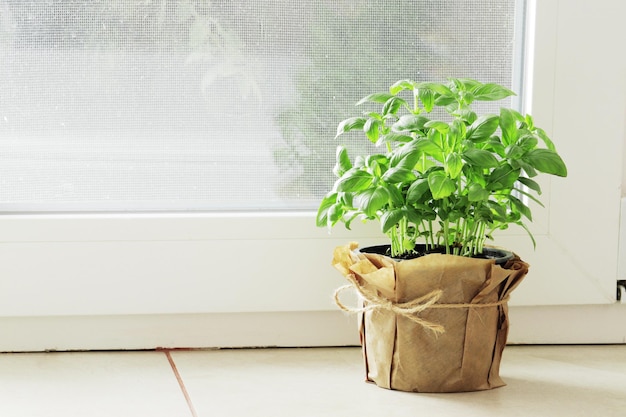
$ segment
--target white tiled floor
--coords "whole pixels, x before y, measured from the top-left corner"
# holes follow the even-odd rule
[[[552,417],[599,416],[626,416],[626,345],[614,346],[510,346],[506,348],[500,373],[509,385],[491,391],[451,394],[419,394],[388,391],[364,382],[361,354],[358,348],[273,349],[185,351],[47,353],[0,354],[0,417],[108,416],[123,417],[263,416],[274,417],[339,416],[343,417],[394,416],[548,416]]]

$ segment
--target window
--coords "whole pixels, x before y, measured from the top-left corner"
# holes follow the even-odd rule
[[[350,233],[338,227],[330,235],[314,226],[314,213],[307,210],[275,211],[272,207],[313,207],[318,202],[304,194],[284,193],[280,200],[242,198],[249,207],[264,207],[265,211],[209,211],[227,205],[212,194],[200,204],[203,212],[190,212],[201,193],[193,191],[191,201],[178,196],[156,202],[145,197],[142,183],[131,192],[129,183],[141,177],[120,172],[117,186],[126,192],[125,200],[103,199],[104,183],[116,177],[105,169],[106,179],[90,173],[96,192],[90,197],[55,196],[51,181],[38,188],[25,185],[34,178],[45,182],[51,174],[33,174],[33,168],[45,169],[53,140],[26,143],[27,131],[46,132],[44,105],[54,107],[56,102],[43,94],[61,88],[45,73],[18,88],[16,74],[34,71],[34,64],[17,62],[15,56],[25,25],[40,10],[74,4],[80,10],[79,1],[0,1],[0,41],[2,56],[0,91],[0,201],[3,210],[58,211],[54,213],[2,215],[0,323],[9,335],[2,349],[23,351],[33,349],[152,348],[156,346],[244,346],[342,344],[354,328],[333,305],[330,295],[342,280],[329,264],[332,248],[355,239],[364,246],[381,242],[376,224],[356,224]],[[614,324],[623,322],[624,311],[614,303],[623,156],[621,152],[586,153],[589,136],[576,120],[603,120],[594,126],[594,147],[617,149],[624,140],[626,55],[614,53],[626,35],[626,26],[622,24],[626,3],[621,0],[564,3],[557,0],[529,1],[528,20],[528,92],[524,99],[538,124],[548,131],[568,165],[569,178],[542,184],[545,209],[537,210],[533,228],[538,250],[534,250],[524,231],[507,230],[496,243],[513,249],[532,265],[531,274],[515,293],[510,306],[515,312],[512,340],[522,343],[613,343],[622,339]],[[392,63],[393,54],[350,74],[333,88],[350,87],[345,112],[354,112],[353,103],[364,94],[402,76],[441,78],[460,74],[511,85],[519,92],[522,43],[523,4],[513,6],[503,1],[416,1],[379,2],[378,20],[393,2],[395,11],[405,4],[419,7],[424,18],[415,30],[446,28],[430,39],[456,39],[431,56],[431,66],[407,65],[408,75]],[[150,162],[151,150],[176,160],[183,151],[182,118],[169,118],[177,137],[167,152],[147,139],[143,150],[120,128],[117,141],[90,156],[107,153],[121,163],[135,154],[136,164]],[[340,25],[360,8],[374,7],[376,1],[297,2],[299,13],[310,13],[310,2],[340,14],[335,23]],[[93,0],[83,5],[114,10],[132,6],[161,12],[163,5],[188,4],[159,1]],[[274,162],[274,152],[291,143],[271,118],[266,119],[276,135],[266,148],[277,175],[275,189],[280,187],[281,172],[295,172]],[[502,52],[490,71],[476,69],[490,61],[475,43],[497,26],[477,24],[492,19],[506,34],[484,44],[483,49]],[[288,69],[320,82],[331,78],[315,75],[314,65],[297,67],[297,53],[282,52],[293,60]],[[70,142],[57,149],[57,173],[75,163]],[[212,84],[237,96],[236,103],[244,103],[235,77],[226,77]],[[605,105],[581,106],[579,85],[593,85],[594,100]],[[182,169],[173,167],[165,175],[149,169],[156,190]],[[337,120],[329,119],[316,139],[331,144]],[[284,109],[305,110],[297,101],[305,99],[290,93]],[[118,210],[122,213],[58,213],[71,210]],[[233,109],[223,106],[228,129],[245,139],[227,120]],[[278,5],[267,0],[261,8],[271,15]],[[374,84],[361,88],[356,83],[370,75]],[[387,39],[385,49],[400,51],[400,45]],[[471,26],[477,30],[468,35],[450,35]],[[309,17],[287,27],[294,29],[313,20]],[[281,77],[279,85],[298,84],[297,76],[289,81]],[[261,97],[277,98],[278,90],[270,90]],[[251,249],[249,258],[238,257],[241,249]],[[109,91],[125,92],[109,80]],[[99,121],[80,121],[87,130]],[[98,101],[84,92],[86,105]],[[80,76],[66,77],[66,83],[79,82]],[[462,17],[451,15],[457,7],[464,9]],[[350,28],[368,33],[359,22]],[[84,179],[73,174],[67,178],[77,183]],[[429,73],[424,68],[441,69],[441,74]],[[306,156],[308,147],[293,146]],[[213,7],[235,3],[212,1]],[[248,22],[241,13],[234,13],[242,23]],[[269,63],[268,77],[278,64]],[[346,55],[343,66],[355,61]],[[143,94],[149,97],[157,91],[148,89]],[[112,144],[126,145],[113,152]],[[168,213],[175,206],[184,212]],[[89,152],[91,144],[77,150]],[[49,33],[38,38],[51,41]],[[201,154],[187,150],[187,157]],[[31,91],[36,84],[40,97]],[[511,20],[493,20],[507,15]],[[321,91],[314,99],[327,97]],[[150,207],[159,213],[144,213]]]
[[[448,76],[464,76],[507,85],[519,92],[523,1],[473,0],[436,1],[328,0],[295,3],[287,0],[164,0],[0,1],[0,210],[18,212],[246,210],[313,209],[333,182],[334,148],[333,139],[337,123],[357,111],[353,104],[369,92],[385,89],[397,79],[441,80]]]

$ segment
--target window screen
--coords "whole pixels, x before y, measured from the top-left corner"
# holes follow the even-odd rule
[[[0,0],[0,211],[97,211],[313,209],[332,185],[337,123],[360,112],[353,104],[371,92],[383,90],[400,78],[441,81],[453,75],[504,84],[519,91],[515,75],[521,65],[515,54],[520,50],[522,5],[515,1],[489,0],[326,0],[295,2],[291,0]]]

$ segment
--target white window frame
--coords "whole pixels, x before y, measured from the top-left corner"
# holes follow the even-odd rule
[[[338,313],[331,300],[332,290],[343,283],[340,276],[329,266],[333,247],[355,240],[364,245],[379,243],[382,237],[375,224],[364,225],[351,232],[338,228],[331,233],[315,227],[313,212],[122,214],[67,214],[5,215],[0,218],[0,331],[13,337],[3,338],[0,350],[147,348],[162,346],[234,346],[356,344],[353,321]],[[535,252],[523,230],[512,230],[500,235],[496,244],[512,248],[531,264],[531,273],[512,298],[512,319],[519,327],[513,328],[512,341],[526,343],[617,342],[626,340],[626,329],[605,331],[598,321],[624,320],[626,311],[615,303],[615,282],[617,275],[619,230],[626,105],[626,58],[620,51],[626,31],[620,17],[626,15],[626,4],[620,0],[576,1],[543,0],[530,2],[527,46],[531,48],[526,75],[526,108],[554,139],[570,170],[568,179],[543,180],[545,209],[536,208],[537,217],[532,226],[538,244]],[[595,92],[597,106],[585,104],[586,85]],[[606,150],[591,152],[580,144],[589,143]],[[584,129],[593,129],[593,142],[576,123],[582,121]]]

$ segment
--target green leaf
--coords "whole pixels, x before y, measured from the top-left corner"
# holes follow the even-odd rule
[[[507,213],[507,212],[504,206],[496,202],[490,200],[486,200],[484,204],[492,211],[504,221],[506,221]]]
[[[380,121],[372,118],[368,118],[363,127],[364,132],[368,138],[372,143],[376,143],[378,141],[380,133],[379,129]]]
[[[480,205],[476,210],[474,216],[476,220],[485,224],[485,225],[489,225],[493,224],[495,217],[497,217],[491,209],[485,205]]]
[[[482,85],[479,81],[469,78],[450,78],[450,81],[452,81],[459,91],[470,91]]]
[[[397,122],[392,125],[392,129],[397,132],[404,132],[408,131],[412,132],[417,131],[421,131],[424,129],[424,125],[430,120],[424,116],[418,115],[410,115],[405,115],[401,116]]]
[[[443,84],[439,83],[436,83],[426,82],[419,85],[423,88],[426,88],[435,92],[444,97],[454,98],[454,94],[450,88]]]
[[[492,171],[488,179],[487,189],[492,191],[512,188],[513,184],[518,180],[520,172],[520,168],[513,168],[510,164],[506,163]]]
[[[465,164],[462,172],[465,178],[465,184],[477,183],[484,187],[486,186],[488,173],[485,173],[486,169],[471,165],[472,164]]]
[[[423,173],[427,172],[429,169],[437,165],[432,159],[427,157],[423,154],[422,156],[414,167],[418,172]]]
[[[518,180],[521,183],[525,186],[534,191],[538,194],[541,195],[541,188],[539,184],[533,180],[529,178],[523,177],[519,177]]]
[[[340,192],[354,192],[361,191],[369,187],[372,183],[374,178],[371,174],[367,172],[362,170],[358,170],[353,168],[345,173],[340,179],[338,179],[335,185],[335,191]]]
[[[413,90],[416,88],[416,84],[414,81],[408,80],[399,80],[391,86],[389,90],[391,94],[395,95],[404,90]]]
[[[450,127],[448,123],[441,121],[431,120],[424,124],[424,127],[429,128],[435,129],[436,130],[443,134],[447,133],[450,129]]]
[[[340,177],[346,172],[352,168],[352,164],[349,158],[346,147],[339,145],[336,150],[336,164],[333,170],[334,174],[338,177]]]
[[[433,129],[432,129],[430,130],[429,130],[427,135],[427,139],[433,143],[438,147],[443,150],[446,149],[446,141],[444,141],[445,136],[438,131]],[[441,158],[443,158],[443,155],[441,155]]]
[[[415,167],[421,156],[422,152],[413,144],[407,144],[396,149],[393,153],[390,162],[390,167],[398,167],[405,168],[411,170]]]
[[[385,188],[381,187],[375,187],[377,188],[367,189],[355,194],[354,201],[355,206],[359,208],[369,217],[375,217],[377,212],[387,204],[389,200],[389,193]]]
[[[457,179],[463,167],[463,161],[461,157],[458,153],[450,153],[446,158],[445,165],[444,163],[444,168],[448,176],[452,179]]]
[[[457,111],[456,111],[455,115],[462,121],[469,125],[473,124],[478,118],[477,114],[475,112],[468,108],[464,108]]]
[[[490,193],[483,187],[480,184],[474,183],[469,186],[468,193],[468,199],[473,202],[480,201],[485,201],[489,199]]]
[[[428,218],[428,214],[423,212],[422,210],[417,209],[413,207],[404,207],[404,212],[407,219],[411,222],[417,224],[421,223],[424,219],[425,221],[427,216]]]
[[[416,139],[415,145],[418,150],[422,152],[428,156],[432,157],[441,162],[443,162],[443,152],[441,147],[432,141],[424,138]]]
[[[537,173],[535,169],[529,164],[523,160],[518,160],[517,163],[520,168],[524,170],[524,171],[529,177],[533,177],[537,176]]]
[[[431,112],[434,106],[435,102],[435,98],[433,90],[426,88],[419,88],[418,93],[419,98],[426,112]]]
[[[513,110],[505,108],[500,108],[500,115],[499,123],[502,133],[502,140],[504,145],[508,146],[517,142],[518,129],[517,128],[517,119],[515,113],[518,113]]]
[[[380,219],[382,232],[386,233],[392,228],[398,224],[404,217],[404,213],[402,209],[391,209],[393,210],[386,211],[382,214]]]
[[[517,145],[509,145],[506,149],[506,158],[510,160],[515,160],[519,159],[524,155],[525,151],[524,149]]]
[[[516,209],[523,215],[531,221],[532,221],[532,214],[530,208],[523,203],[522,201],[517,198],[513,196],[509,196],[509,200]]]
[[[520,194],[529,198],[542,207],[545,207],[541,201],[536,197],[523,189],[518,188],[514,188],[514,190]]]
[[[362,155],[357,155],[354,160],[354,165],[353,163],[354,168],[363,168],[365,165],[365,157]]]
[[[416,203],[422,199],[422,197],[427,196],[430,191],[430,188],[427,180],[422,180],[413,182],[407,191],[406,195],[406,199],[407,203],[412,204]]]
[[[415,174],[410,170],[405,168],[399,167],[395,167],[390,169],[383,174],[382,179],[384,182],[392,184],[399,183],[406,183],[414,181],[416,178]]]
[[[322,227],[333,226],[328,223],[328,211],[332,205],[336,204],[338,193],[332,193],[325,196],[320,203],[317,213],[316,218],[316,223],[317,227]]]
[[[454,96],[445,96],[443,95],[438,97],[435,100],[435,105],[440,106],[446,107],[448,106],[452,106],[455,108],[449,111],[451,112],[454,111],[457,107],[458,109],[458,104]]]
[[[375,154],[366,156],[365,161],[365,167],[367,167],[366,171],[374,176],[379,177],[381,176],[383,172],[387,170],[389,165],[389,161],[386,155],[378,154]]]
[[[341,193],[337,193],[337,202],[342,204],[345,206],[349,207],[353,207],[353,198],[354,194],[352,193],[340,192]]]
[[[490,152],[482,149],[471,148],[463,151],[462,157],[470,164],[477,167],[482,168],[494,168],[498,166],[499,162],[497,158]]]
[[[340,219],[344,224],[346,228],[346,229],[350,230],[350,227],[353,220],[360,217],[360,213],[359,212],[355,210],[350,212],[344,210]]]
[[[535,132],[540,139],[545,143],[546,147],[552,151],[556,152],[556,150],[555,146],[547,134],[544,130],[540,128],[535,128]]]
[[[507,97],[515,95],[514,92],[500,85],[492,83],[488,83],[474,87],[472,91],[475,100],[486,101],[495,101],[503,99]]]
[[[384,92],[380,92],[378,93],[374,93],[367,96],[363,98],[355,104],[358,106],[365,103],[372,102],[379,103],[383,103],[387,102],[390,98],[394,97],[394,95],[389,93]]]
[[[347,119],[340,122],[337,128],[337,132],[336,137],[337,137],[343,133],[353,130],[358,129],[362,129],[365,124],[367,119],[363,117],[353,117]]]
[[[536,148],[538,144],[538,139],[534,136],[530,134],[527,134],[519,138],[517,145],[525,151],[528,151]]]
[[[428,178],[428,182],[432,195],[434,199],[441,199],[449,196],[456,191],[456,184],[453,180],[448,177],[444,171],[434,171],[429,174]]]
[[[365,165],[367,166],[371,166],[374,162],[385,166],[388,165],[388,159],[387,155],[383,154],[370,154],[372,155],[367,155],[365,158]]]
[[[486,142],[486,146],[484,146],[484,149],[488,149],[494,152],[499,156],[503,158],[507,157],[506,156],[506,152],[505,148],[499,139],[498,137],[492,136],[490,140]]]
[[[448,134],[448,146],[452,149],[456,149],[457,144],[462,141],[466,134],[466,127],[464,123],[458,119],[454,119],[450,125],[450,128]]]
[[[391,185],[386,187],[386,189],[389,195],[389,199],[392,205],[395,206],[401,206],[403,205],[405,201],[405,197],[402,192],[398,187]]]
[[[344,211],[342,204],[336,203],[329,207],[327,214],[328,218],[327,220],[329,225],[332,226],[336,224],[339,220],[341,220],[345,213],[345,209]]]
[[[395,132],[391,132],[381,136],[377,144],[388,143],[406,143],[410,142],[414,140],[411,136],[407,135],[400,134]]]
[[[539,171],[545,173],[563,177],[567,177],[567,169],[565,164],[559,155],[554,151],[547,149],[535,149],[526,153],[523,160]]]
[[[409,107],[406,101],[399,97],[393,96],[388,100],[386,101],[383,107],[382,112],[383,115],[386,116],[390,114],[396,114],[399,108],[402,106]]]
[[[495,115],[482,115],[468,127],[467,132],[466,138],[471,140],[475,142],[486,140],[496,131],[499,125],[499,116]]]
[[[531,240],[533,244],[533,249],[536,249],[536,241],[533,235],[530,230],[524,223],[520,221],[515,223],[517,224],[523,228],[527,233]]]

